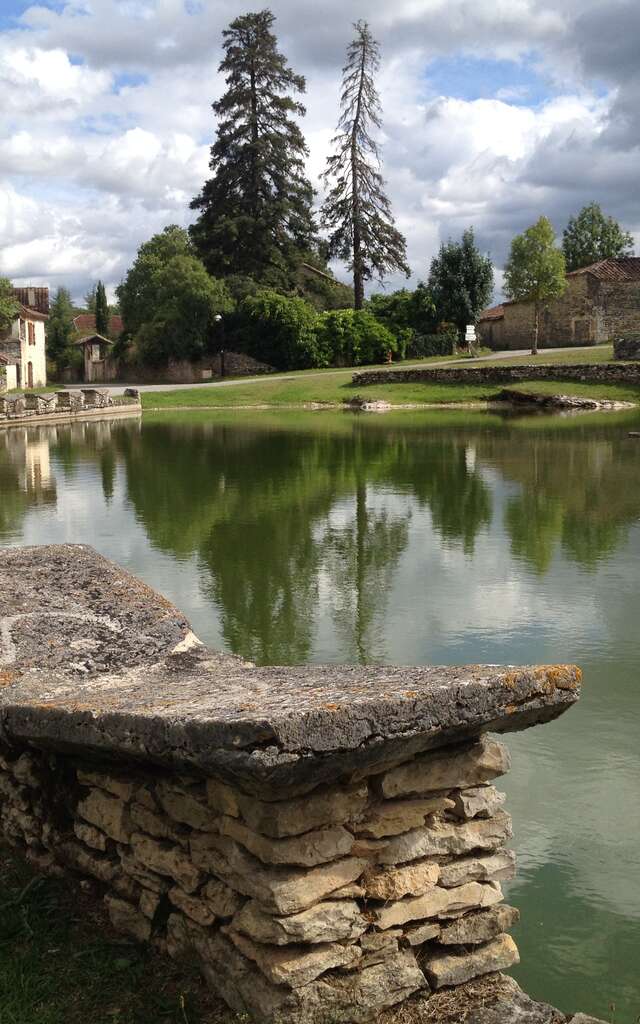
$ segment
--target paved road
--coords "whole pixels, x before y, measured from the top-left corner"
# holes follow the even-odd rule
[[[230,387],[252,383],[261,383],[301,379],[298,374],[270,374],[254,377],[245,377],[219,381],[182,384],[130,385],[122,384],[110,386],[109,390],[114,396],[121,395],[127,386],[136,388],[141,392],[155,392],[176,391],[197,388],[211,388]],[[447,367],[462,363],[469,365],[478,362],[525,356],[530,355],[530,349],[493,352],[489,355],[478,357],[472,362],[467,358],[426,363],[427,368]],[[308,372],[305,376],[309,378],[342,375],[368,369],[364,367]],[[544,355],[554,352],[578,352],[584,350],[574,347],[545,349]],[[423,362],[397,364],[397,369],[402,369],[425,365]]]

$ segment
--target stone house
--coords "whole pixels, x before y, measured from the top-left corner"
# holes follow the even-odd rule
[[[586,345],[606,342],[626,333],[640,331],[640,257],[627,257],[618,259],[608,259],[566,274],[567,288],[562,296],[544,305],[540,316],[539,347]],[[534,304],[525,302],[505,302],[482,312],[478,321],[479,334],[483,344],[495,349],[516,349],[530,347],[534,332]]]
[[[48,318],[49,302],[49,288],[14,288],[13,293],[20,306],[18,315],[7,332],[0,336],[0,356],[4,365],[5,375],[5,385],[8,391],[19,388],[44,387],[47,382],[45,324]]]

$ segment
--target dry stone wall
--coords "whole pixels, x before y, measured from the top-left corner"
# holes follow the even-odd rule
[[[205,649],[181,614],[157,594],[83,545],[0,551],[0,833],[43,872],[83,879],[100,896],[115,928],[174,957],[197,961],[213,987],[233,1009],[261,1024],[333,1024],[368,1021],[417,994],[422,999],[511,967],[519,957],[510,933],[519,912],[504,902],[501,884],[515,873],[510,819],[495,783],[511,766],[507,748],[492,735],[552,720],[573,705],[579,695],[580,673],[574,666],[425,668],[330,666],[264,668]]]

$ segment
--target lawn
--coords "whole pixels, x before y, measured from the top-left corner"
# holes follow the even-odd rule
[[[65,882],[35,876],[15,854],[0,846],[0,1024],[236,1024],[246,1018],[235,1015],[214,998],[194,972],[129,941],[113,932],[105,921],[98,901]]]
[[[482,360],[482,365],[518,365],[532,363],[539,365],[553,365],[562,364],[569,365],[602,363],[611,361],[613,357],[613,347],[610,343],[586,348],[566,349],[562,351],[554,351],[546,352],[542,348],[537,356],[516,356],[494,359]],[[469,365],[479,365],[477,360],[469,360]]]

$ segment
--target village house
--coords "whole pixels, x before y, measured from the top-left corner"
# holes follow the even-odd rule
[[[539,346],[544,347],[597,344],[610,341],[630,332],[640,332],[640,257],[627,257],[618,259],[608,259],[566,274],[567,288],[561,297],[544,304],[541,312],[539,331]],[[519,349],[531,346],[534,333],[534,303],[513,301],[503,303],[482,312],[477,323],[481,342],[493,349]]]
[[[8,331],[0,336],[0,363],[5,369],[7,390],[47,386],[45,326],[49,310],[49,290],[45,287],[33,288],[13,288],[13,294],[20,306],[18,314]]]

